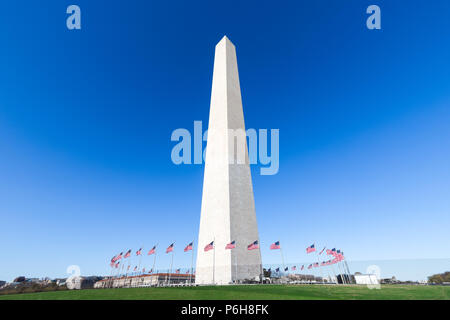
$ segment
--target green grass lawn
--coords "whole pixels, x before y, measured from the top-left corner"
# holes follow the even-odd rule
[[[104,289],[71,290],[55,292],[47,292],[5,295],[0,295],[0,300],[10,299],[15,300],[109,300],[113,299],[120,300],[124,299],[151,300],[211,300],[220,300],[224,299],[235,300],[243,299],[260,300],[289,300],[293,299],[302,300],[332,299],[336,300],[351,299],[363,299],[368,300],[379,299],[386,300],[399,299],[403,300],[416,299],[450,299],[450,286],[418,286],[384,285],[380,290],[368,288],[364,286],[299,285],[241,285],[239,286],[214,286],[167,288],[138,288]]]

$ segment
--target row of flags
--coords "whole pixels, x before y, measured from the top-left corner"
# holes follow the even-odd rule
[[[333,256],[333,259],[328,260],[321,263],[313,263],[308,266],[308,270],[314,267],[327,266],[344,260],[344,254],[340,250],[336,250],[336,248],[332,249],[327,249],[326,252],[327,255]],[[121,259],[124,258],[125,259],[131,256],[132,249],[129,249],[123,256],[123,252],[122,252],[112,258],[110,265],[112,267],[118,268]],[[259,248],[259,244],[258,239],[247,246],[247,250],[253,250]],[[277,241],[270,245],[270,250],[276,250],[281,249],[280,241]],[[214,240],[204,247],[205,252],[212,250],[214,250],[215,246]],[[232,249],[236,248],[236,241],[232,240],[230,243],[226,244],[225,249]],[[312,244],[306,248],[306,253],[308,254],[316,251],[315,244]],[[191,242],[184,248],[184,252],[189,252],[187,251],[193,250],[193,242]],[[166,252],[167,253],[173,252],[175,243],[173,243],[167,247]],[[148,255],[156,254],[156,245],[149,250]],[[142,248],[136,251],[136,256],[140,256],[142,253]],[[317,254],[321,255],[325,251],[326,247],[325,247]],[[296,266],[292,266],[292,270],[296,270]],[[301,268],[302,271],[304,269],[304,265]],[[285,271],[288,271],[288,268],[285,268]]]
[[[337,262],[344,260],[344,255],[343,251],[334,248],[332,249],[327,249],[326,252],[327,255],[332,255],[335,259],[339,260]],[[316,244],[313,244],[305,249],[307,254],[314,252],[316,252],[315,245]],[[326,247],[324,247],[318,254],[320,255],[325,251]]]

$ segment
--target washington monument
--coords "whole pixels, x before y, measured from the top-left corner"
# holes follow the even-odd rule
[[[195,283],[200,284],[228,284],[238,280],[249,279],[258,279],[262,271],[260,249],[248,250],[249,245],[259,240],[255,210],[252,181],[249,163],[247,144],[235,46],[226,36],[216,45],[215,54],[206,155],[198,246]],[[226,245],[235,240],[235,249],[225,249]],[[214,249],[206,251],[204,247],[212,243]]]

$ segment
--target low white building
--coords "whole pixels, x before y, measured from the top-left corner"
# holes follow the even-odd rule
[[[126,276],[120,277],[106,278],[96,282],[94,285],[94,288],[121,288],[157,286],[180,285],[188,285],[191,283],[195,282],[195,275],[172,273],[158,273],[156,274],[151,274],[136,276]]]

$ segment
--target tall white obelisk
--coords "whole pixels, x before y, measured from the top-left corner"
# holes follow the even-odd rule
[[[236,54],[235,47],[226,36],[216,45],[209,122],[205,166],[201,213],[195,281],[198,284],[228,284],[236,280],[255,279],[261,275],[261,256],[260,249],[248,250],[247,246],[255,241],[259,243],[251,174],[249,165],[247,145]],[[234,240],[237,248],[225,250],[225,246]],[[214,240],[214,249],[205,252],[204,248]]]

